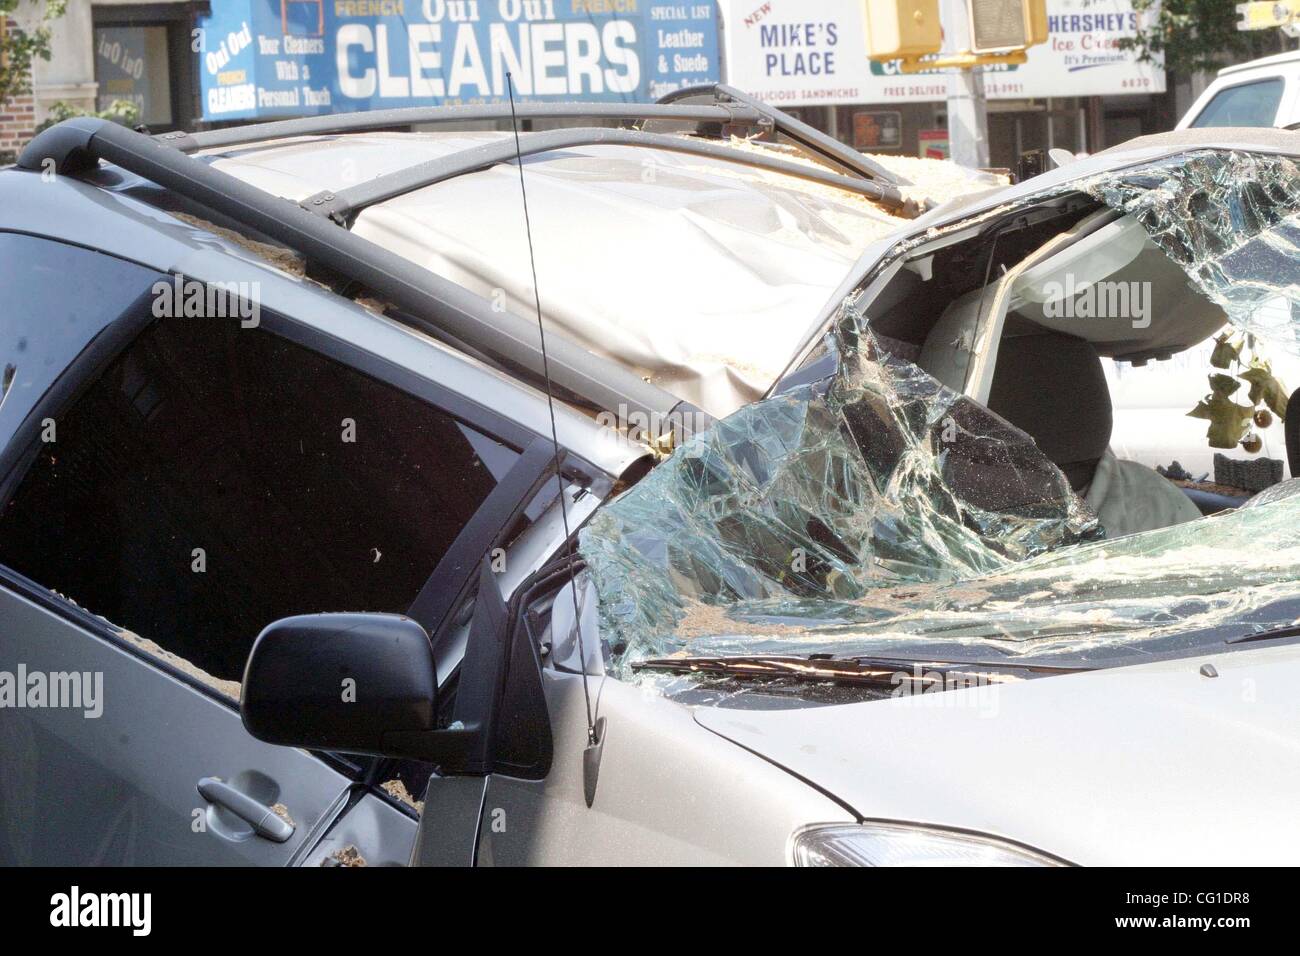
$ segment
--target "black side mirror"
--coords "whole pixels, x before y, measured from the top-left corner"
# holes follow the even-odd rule
[[[437,673],[432,645],[424,628],[412,619],[398,615],[371,613],[335,613],[296,616],[276,621],[263,630],[252,647],[243,678],[240,711],[245,728],[257,739],[276,744],[355,754],[402,756],[411,743],[434,730],[437,712]]]
[[[514,777],[544,779],[552,760],[552,744],[537,642],[523,622],[511,631],[511,615],[487,559],[481,565],[467,647],[457,675],[454,718],[448,727],[438,728],[436,662],[429,636],[421,623],[400,615],[368,613],[317,614],[280,619],[263,630],[252,647],[244,675],[240,705],[243,724],[252,737],[271,743],[317,750],[414,759],[438,765],[443,773],[488,774],[498,767]],[[526,593],[530,604],[541,584]]]

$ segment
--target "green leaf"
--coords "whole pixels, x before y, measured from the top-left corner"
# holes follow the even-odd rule
[[[1250,384],[1249,399],[1256,405],[1262,401],[1280,419],[1285,420],[1285,414],[1288,398],[1288,394],[1283,386],[1273,375],[1267,363],[1257,362],[1237,376]]]
[[[1249,428],[1254,408],[1235,403],[1223,395],[1215,394],[1200,403],[1187,415],[1211,421],[1207,433],[1208,444],[1212,447],[1228,449],[1236,447]]]
[[[1230,396],[1240,388],[1241,382],[1229,375],[1218,373],[1209,375],[1209,381],[1212,393],[1226,397]]]
[[[1215,339],[1215,346],[1210,359],[1211,365],[1216,368],[1228,369],[1234,361],[1240,361],[1240,346],[1232,343],[1226,333]]]

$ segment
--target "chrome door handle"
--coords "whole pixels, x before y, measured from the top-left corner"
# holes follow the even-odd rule
[[[256,834],[278,843],[286,842],[294,832],[294,825],[286,821],[270,808],[215,777],[204,777],[198,783],[198,791],[204,799],[233,813],[250,825]]]

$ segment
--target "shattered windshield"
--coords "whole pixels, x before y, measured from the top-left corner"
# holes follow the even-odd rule
[[[1040,656],[1062,653],[1099,661],[1176,648],[1225,626],[1235,634],[1289,624],[1300,618],[1300,495],[1284,482],[1243,506],[1136,534],[1110,535],[1080,485],[1045,454],[1046,444],[939,381],[884,342],[851,297],[839,308],[826,342],[838,365],[829,377],[743,407],[682,446],[632,489],[597,513],[581,534],[581,549],[599,599],[602,633],[623,673],[634,660],[671,655],[827,654],[839,657],[938,652]],[[1300,174],[1286,157],[1203,151],[1078,182],[1071,187],[1133,218],[1239,332],[1296,352],[1300,313]]]
[[[1300,179],[1295,161],[1287,157],[1236,152],[1200,151],[1116,174],[1098,176],[1084,182],[1080,188],[1108,205],[1134,217],[1163,251],[1187,272],[1195,287],[1223,308],[1234,326],[1294,354],[1300,354]]]

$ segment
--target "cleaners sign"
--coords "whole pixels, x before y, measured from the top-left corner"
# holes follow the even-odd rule
[[[867,59],[863,3],[840,0],[725,0],[723,5],[727,83],[778,107],[844,103],[879,104],[944,100],[947,93],[947,71],[903,75],[897,63],[878,63]],[[1164,92],[1166,75],[1159,64],[1138,62],[1136,52],[1119,48],[1120,38],[1134,35],[1140,16],[1154,19],[1158,10],[1135,11],[1130,0],[1047,0],[1049,42],[1029,48],[1027,64],[984,67],[986,95],[993,100]]]
[[[511,75],[517,97],[536,100],[651,101],[683,86],[720,81],[716,9],[713,1],[676,3],[638,0],[223,0],[201,24],[200,70],[204,120],[213,121],[429,105],[494,103],[506,99],[506,73]]]

